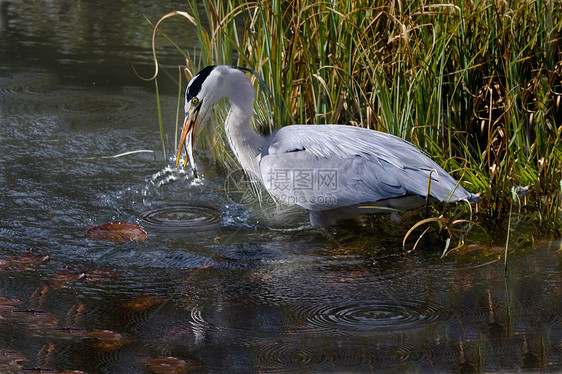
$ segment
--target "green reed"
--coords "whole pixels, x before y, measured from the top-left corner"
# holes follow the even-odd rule
[[[253,2],[208,0],[202,9],[192,0],[187,11],[195,20],[201,55],[188,58],[193,71],[208,64],[235,64],[252,68],[262,76],[273,93],[272,101],[263,94],[256,104],[256,128],[266,133],[276,128],[294,123],[337,123],[357,125],[391,133],[407,139],[423,150],[461,181],[470,191],[482,194],[478,209],[483,219],[498,223],[506,219],[512,206],[511,189],[518,186],[530,186],[519,207],[548,236],[562,232],[562,1],[497,1],[479,0],[429,4],[425,2],[355,1],[268,0]],[[206,135],[217,161],[230,160],[224,136],[219,130]],[[204,18],[209,27],[201,27]]]

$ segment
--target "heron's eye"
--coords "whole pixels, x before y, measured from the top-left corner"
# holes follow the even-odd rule
[[[199,101],[200,100],[196,97],[195,97],[191,100],[192,106],[194,106],[198,105]]]

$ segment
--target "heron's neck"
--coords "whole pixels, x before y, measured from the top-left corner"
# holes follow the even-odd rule
[[[230,98],[231,106],[225,124],[226,134],[231,147],[236,157],[244,170],[253,174],[252,177],[256,177],[261,181],[261,175],[259,167],[259,157],[265,143],[265,138],[257,134],[253,129],[251,125],[251,120],[253,113],[253,94],[252,98],[247,100],[234,99]]]

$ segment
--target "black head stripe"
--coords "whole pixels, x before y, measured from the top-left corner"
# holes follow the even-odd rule
[[[208,66],[203,69],[192,79],[191,83],[187,86],[186,91],[186,99],[187,101],[196,96],[197,96],[200,90],[203,83],[215,67],[216,66]]]

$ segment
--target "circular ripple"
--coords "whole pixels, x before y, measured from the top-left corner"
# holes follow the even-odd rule
[[[403,343],[399,345],[389,344],[372,337],[341,343],[336,340],[330,340],[326,338],[318,338],[304,342],[301,338],[270,341],[263,341],[255,347],[255,360],[259,369],[272,373],[314,372],[347,371],[354,372],[361,371],[372,371],[373,368],[382,369],[411,366],[416,367],[420,358],[409,353],[413,349],[408,345]]]
[[[269,372],[278,372],[313,371],[322,368],[329,368],[332,361],[328,359],[328,355],[319,352],[312,347],[304,347],[296,342],[288,342],[278,341],[276,342],[263,342],[255,347],[255,358],[257,366],[262,370]]]
[[[147,113],[145,110],[147,98],[134,91],[126,92],[119,94],[108,92],[96,92],[82,91],[76,92],[69,90],[60,93],[57,99],[53,104],[54,107],[59,108],[61,113],[64,113],[65,117],[81,123],[100,123],[111,124],[112,128],[116,126],[128,126],[128,124],[142,119]]]
[[[190,205],[185,203],[178,203],[177,202],[163,205],[145,212],[141,218],[146,222],[146,226],[158,230],[167,232],[182,231],[193,231],[210,230],[219,226],[221,221],[220,213],[216,209],[205,206]]]
[[[44,102],[50,102],[56,86],[55,82],[49,74],[35,73],[19,74],[8,78],[0,77],[0,95],[2,99],[1,105],[4,117],[16,116],[29,118],[31,114],[35,115],[44,113],[44,109],[48,107]]]
[[[43,95],[52,92],[57,83],[56,82],[55,76],[45,72],[30,72],[15,74],[13,74],[7,77],[0,77],[0,93],[4,95],[7,94]]]
[[[434,305],[427,306],[409,302],[386,303],[381,301],[366,301],[362,303],[335,306],[325,305],[312,305],[299,308],[293,312],[297,313],[293,317],[297,321],[302,321],[305,325],[301,327],[305,331],[318,333],[327,331],[345,333],[354,333],[391,332],[426,327],[428,322],[435,321],[440,318],[439,308]]]
[[[70,96],[60,103],[60,107],[63,111],[75,113],[85,113],[89,112],[94,113],[104,113],[105,116],[109,113],[115,113],[133,110],[142,104],[128,97],[113,95],[107,95],[104,97],[97,96],[92,94],[83,93],[78,96]]]

